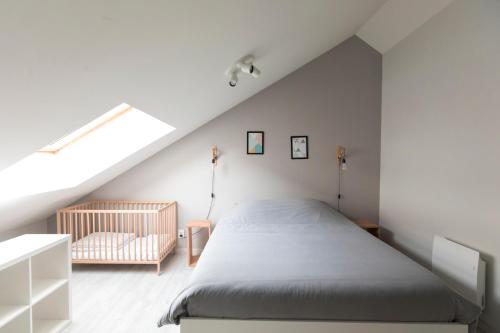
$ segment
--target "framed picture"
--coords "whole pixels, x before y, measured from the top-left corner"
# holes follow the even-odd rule
[[[308,136],[291,136],[291,159],[308,159]]]
[[[258,155],[263,155],[264,153],[264,132],[262,131],[248,131],[247,134],[247,154]]]

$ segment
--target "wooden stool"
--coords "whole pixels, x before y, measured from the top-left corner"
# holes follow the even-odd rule
[[[188,265],[191,267],[195,267],[200,256],[201,255],[194,256],[193,254],[193,250],[192,245],[193,247],[192,236],[193,236],[192,231],[193,228],[207,228],[209,237],[210,237],[211,233],[211,221],[207,220],[193,220],[188,222],[187,227],[188,249]]]

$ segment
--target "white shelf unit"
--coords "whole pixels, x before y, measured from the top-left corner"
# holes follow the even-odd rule
[[[71,244],[69,235],[53,235],[42,234],[38,235],[25,235],[0,243],[0,333],[53,333],[62,332],[71,322]]]

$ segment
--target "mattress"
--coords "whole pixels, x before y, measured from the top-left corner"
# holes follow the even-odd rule
[[[318,320],[411,322],[459,322],[465,324],[475,323],[480,313],[479,308],[447,287],[441,280],[431,272],[358,227],[342,215],[326,204],[315,200],[272,200],[252,202],[240,205],[219,221],[201,256],[186,288],[174,298],[166,312],[158,322],[159,326],[180,322],[181,318],[188,317],[247,319]]]
[[[132,234],[122,233],[107,233],[107,236],[103,236],[104,233],[91,233],[91,234],[79,240],[78,245],[75,241],[72,246],[72,259],[109,260],[130,260],[134,261],[143,260],[158,260],[158,239],[157,235],[150,235],[146,237],[136,237]],[[99,250],[99,237],[101,237],[101,247]],[[111,248],[111,239],[114,245]],[[94,249],[94,239],[95,241],[95,252]]]
[[[96,232],[91,234],[80,239],[72,244],[73,250],[79,249],[80,250],[84,249],[86,250],[90,248],[93,249],[94,247],[94,241],[97,247],[100,243],[101,248],[107,247],[109,251],[113,248],[117,248],[120,249],[127,243],[134,240],[135,236],[133,233],[104,232]]]

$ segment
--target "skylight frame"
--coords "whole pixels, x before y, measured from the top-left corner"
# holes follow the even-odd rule
[[[59,153],[62,149],[66,148],[89,135],[90,134],[122,116],[135,109],[133,107],[127,104],[123,103],[123,110],[118,109],[116,112],[110,113],[108,112],[95,119],[89,123],[76,130],[69,134],[42,148],[37,151],[39,153],[44,153],[55,154]]]
[[[6,203],[19,198],[51,192],[74,188],[109,169],[174,131],[176,128],[124,102],[78,129],[51,144],[36,151],[6,168],[0,171],[0,206]]]

